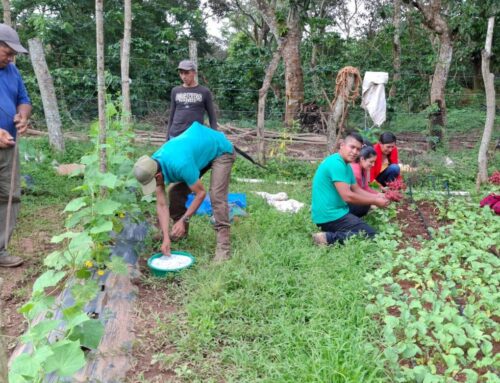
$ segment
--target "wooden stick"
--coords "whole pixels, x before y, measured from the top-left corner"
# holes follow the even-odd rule
[[[14,156],[12,162],[10,185],[8,200],[7,207],[6,221],[5,234],[5,242],[4,247],[6,251],[8,248],[9,239],[10,221],[12,205],[13,196],[15,184],[15,177],[17,161],[18,153],[18,145],[16,139],[14,147]]]

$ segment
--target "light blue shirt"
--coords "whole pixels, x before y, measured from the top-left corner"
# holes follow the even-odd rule
[[[189,187],[199,181],[201,170],[208,166],[214,159],[226,153],[233,154],[233,144],[226,138],[224,134],[204,126],[198,122],[194,122],[188,129],[178,136],[171,139],[152,155],[152,158],[158,161],[161,167],[163,176],[166,184],[178,182],[185,182]]]

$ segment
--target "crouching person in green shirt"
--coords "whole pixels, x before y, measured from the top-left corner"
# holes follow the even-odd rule
[[[206,191],[200,179],[205,169],[211,168],[210,196],[215,223],[215,228],[217,236],[217,243],[214,261],[220,261],[230,258],[230,229],[229,208],[227,200],[231,169],[235,159],[233,146],[223,133],[214,130],[195,122],[183,133],[167,142],[151,156],[142,156],[134,166],[134,175],[141,185],[145,196],[156,191],[158,221],[163,235],[161,250],[165,256],[170,255],[171,239],[183,237],[186,233],[186,227],[190,218],[197,210],[206,196]],[[170,234],[170,211],[164,186],[179,182],[185,182],[195,195],[193,202],[181,217],[173,225]],[[171,205],[175,205],[174,201],[170,201]],[[175,198],[175,194],[169,196]]]
[[[338,152],[324,159],[318,168],[313,179],[312,190],[312,220],[322,231],[313,235],[313,239],[316,244],[322,245],[339,243],[343,244],[346,239],[356,234],[363,233],[368,237],[373,237],[377,232],[360,218],[350,213],[348,204],[365,205],[375,205],[379,207],[386,207],[390,202],[381,194],[373,194],[364,190],[357,185],[352,169],[349,163],[355,161],[359,155],[363,142],[362,137],[356,133],[349,133],[341,144]]]

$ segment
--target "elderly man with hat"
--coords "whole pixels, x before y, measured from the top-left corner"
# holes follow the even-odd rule
[[[156,191],[156,200],[158,218],[163,237],[161,248],[162,253],[166,256],[170,254],[171,239],[179,238],[186,235],[186,227],[191,217],[197,210],[206,196],[206,191],[200,179],[204,170],[211,169],[210,196],[215,224],[217,243],[214,261],[221,261],[230,258],[230,231],[229,208],[227,201],[231,169],[235,158],[234,148],[230,141],[222,133],[204,126],[195,121],[184,133],[167,141],[164,145],[151,156],[142,156],[134,166],[134,175],[142,186],[143,193],[147,195]],[[193,202],[180,218],[176,220],[170,233],[170,217],[177,213],[170,210],[164,186],[184,182],[195,195]],[[177,198],[171,187],[169,195],[170,199]]]
[[[21,190],[20,185],[20,176],[18,152],[16,147],[17,135],[25,132],[28,126],[28,121],[31,114],[31,103],[21,76],[13,61],[16,54],[29,52],[21,45],[17,32],[8,25],[0,24],[0,267],[13,267],[21,265],[24,261],[19,257],[10,255],[6,250],[6,246],[14,228],[19,210]],[[9,205],[9,195],[11,195],[11,202]],[[9,222],[6,221],[9,216]]]
[[[170,114],[167,129],[167,141],[182,134],[187,129],[196,121],[204,126],[204,120],[205,112],[207,112],[211,128],[217,131],[217,120],[212,95],[209,89],[198,84],[196,80],[197,67],[193,61],[188,60],[184,60],[179,63],[178,68],[179,75],[182,81],[182,85],[174,87],[171,92],[171,101]],[[174,221],[179,220],[184,214],[186,210],[185,205],[191,190],[185,183],[177,183],[170,189],[170,211]],[[186,233],[190,226],[186,225]]]

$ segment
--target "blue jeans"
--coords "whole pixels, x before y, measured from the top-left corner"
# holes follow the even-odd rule
[[[364,205],[348,204],[349,208],[349,213],[350,213],[360,218],[364,216],[369,212],[370,206],[371,205]]]
[[[343,244],[346,239],[357,234],[364,233],[368,238],[372,238],[376,235],[376,231],[369,225],[360,218],[350,213],[349,213],[339,219],[325,223],[316,225],[324,232],[326,232],[327,244],[333,244],[337,243]]]
[[[387,168],[376,177],[376,179],[382,186],[386,186],[386,183],[389,182],[394,181],[400,174],[400,169],[399,165],[395,164],[390,164]]]

